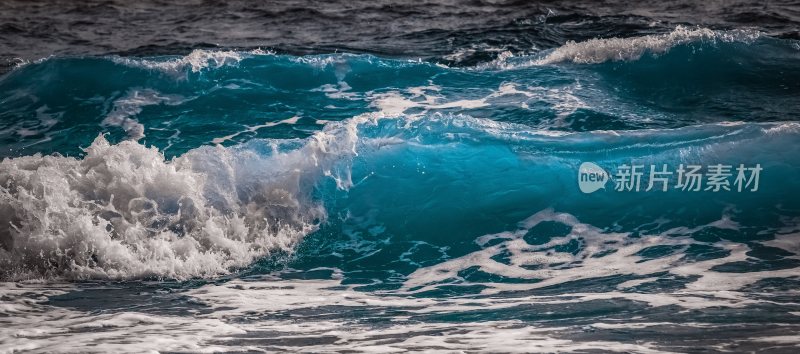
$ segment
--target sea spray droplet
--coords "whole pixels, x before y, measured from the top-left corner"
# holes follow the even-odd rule
[[[592,162],[585,162],[580,165],[578,175],[578,183],[580,190],[584,193],[592,193],[600,189],[604,189],[609,179],[609,175],[603,168]]]

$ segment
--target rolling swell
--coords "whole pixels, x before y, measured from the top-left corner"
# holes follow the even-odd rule
[[[800,71],[796,67],[800,57],[800,45],[797,41],[771,38],[753,30],[714,31],[704,28],[678,27],[670,33],[629,38],[594,39],[582,42],[570,42],[558,48],[534,56],[510,57],[490,64],[508,71],[532,66],[553,65],[568,66],[577,75],[586,75],[585,82],[594,83],[599,91],[612,93],[619,104],[636,106],[623,111],[649,111],[649,122],[637,127],[652,127],[668,125],[674,127],[703,122],[709,123],[729,120],[766,121],[794,120],[799,107],[795,92],[799,91]],[[620,129],[633,123],[616,121],[612,115],[597,117],[596,121],[604,121],[608,126],[594,126],[583,124],[572,124],[573,129]],[[593,101],[593,106],[604,105]]]
[[[416,268],[476,251],[475,238],[509,228],[537,212],[552,208],[599,228],[617,228],[635,233],[642,219],[626,217],[628,209],[647,219],[694,220],[688,229],[726,217],[747,228],[776,230],[786,225],[798,202],[784,197],[797,191],[797,151],[792,150],[799,130],[795,122],[798,50],[796,41],[767,37],[753,31],[724,31],[679,27],[667,34],[577,42],[529,56],[506,55],[491,64],[454,68],[432,63],[349,54],[296,57],[264,51],[194,51],[185,57],[88,57],[52,58],[27,64],[0,78],[4,101],[2,138],[10,148],[0,170],[3,199],[2,259],[5,278],[51,277],[131,279],[213,277],[242,269],[272,253],[292,253],[300,243],[299,264],[412,274]],[[766,171],[758,194],[663,193],[616,194],[609,187],[588,199],[575,188],[575,170],[583,161],[593,161],[610,170],[622,163],[762,165]],[[738,240],[769,238],[769,232]],[[373,263],[378,255],[391,261]],[[388,269],[400,262],[404,270]],[[745,205],[732,212],[729,205]]]
[[[388,109],[415,114],[423,112],[459,113],[545,129],[567,131],[617,130],[677,128],[694,124],[733,121],[765,122],[795,120],[799,102],[795,98],[800,75],[796,67],[800,54],[797,40],[772,38],[752,30],[716,31],[702,28],[678,27],[669,33],[628,38],[599,39],[570,43],[555,49],[524,55],[505,54],[498,60],[469,67],[449,67],[424,61],[387,59],[366,55],[340,54],[296,57],[264,51],[220,51],[196,50],[184,57],[73,57],[45,59],[23,65],[0,79],[0,90],[4,95],[0,140],[10,148],[1,152],[2,156],[20,156],[37,152],[48,153],[80,154],[78,147],[91,144],[101,125],[113,142],[126,137],[142,138],[173,156],[225,136],[236,135],[228,143],[241,143],[252,137],[302,138],[322,128],[321,122],[342,120],[363,113]],[[291,130],[285,125],[275,127],[269,137],[253,128],[299,116],[299,121]],[[223,134],[209,138],[204,133],[211,128],[210,118],[229,117],[212,128]],[[75,106],[73,94],[82,102]],[[59,84],[64,82],[73,83],[67,88]],[[467,93],[458,86],[468,85]],[[92,79],[94,73],[104,74]]]
[[[368,250],[380,245],[382,253],[422,258],[404,248],[421,242],[431,247],[447,247],[457,254],[473,248],[475,237],[512,225],[535,211],[554,207],[605,228],[602,220],[613,220],[625,229],[637,227],[622,221],[632,207],[640,217],[681,219],[681,215],[693,215],[697,223],[710,223],[728,213],[726,204],[742,205],[734,214],[740,224],[755,228],[781,228],[788,210],[798,210],[797,202],[782,197],[800,191],[800,184],[785,177],[798,175],[798,151],[785,150],[800,133],[797,123],[744,123],[700,126],[689,129],[577,133],[555,133],[465,116],[435,114],[417,118],[368,115],[330,124],[305,140],[254,140],[232,147],[200,147],[168,161],[159,151],[129,140],[112,146],[100,135],[81,158],[36,155],[3,160],[0,177],[4,228],[1,256],[5,278],[45,277],[134,279],[145,277],[171,278],[212,277],[243,267],[273,251],[291,251],[303,237],[322,226],[317,235],[330,235],[331,228],[343,228],[337,237],[321,241],[327,254],[298,254],[300,259],[328,267],[330,255],[352,252],[353,238],[367,237],[341,268],[357,267],[375,254]],[[581,195],[576,186],[575,172],[581,161],[593,161],[609,168],[624,163],[761,164],[765,170],[760,193],[732,193],[709,199],[710,192],[691,194],[678,191],[624,194],[607,190],[593,197]]]

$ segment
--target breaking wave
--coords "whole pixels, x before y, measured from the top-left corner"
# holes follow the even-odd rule
[[[0,165],[0,214],[2,219],[0,259],[4,278],[48,277],[129,279],[150,277],[184,279],[195,277],[213,277],[247,265],[277,250],[292,252],[298,241],[324,224],[330,207],[337,214],[369,205],[371,198],[395,198],[394,205],[384,205],[384,210],[413,210],[427,188],[434,188],[455,170],[470,175],[472,189],[493,195],[501,185],[518,186],[520,195],[547,200],[568,192],[577,201],[581,200],[569,176],[582,158],[608,165],[632,159],[672,162],[709,160],[750,162],[754,155],[765,158],[781,149],[781,142],[796,137],[798,124],[721,124],[675,130],[622,132],[566,133],[532,130],[518,125],[468,117],[435,114],[418,117],[365,114],[345,121],[328,123],[323,130],[305,139],[257,139],[233,147],[211,146],[200,147],[169,160],[155,148],[129,140],[113,145],[99,135],[81,157],[35,155],[5,159]],[[435,202],[445,214],[461,196],[454,191],[438,193]],[[787,174],[787,161],[759,161],[774,174]],[[433,179],[423,179],[409,186],[403,176],[421,169]],[[556,177],[550,188],[525,187],[525,180],[542,181]],[[394,164],[396,177],[376,177],[384,164]],[[509,161],[528,161],[502,176],[490,171],[510,168]],[[759,206],[776,197],[777,191],[764,188]],[[629,195],[608,203],[609,207],[632,202]],[[601,143],[608,153],[601,157],[592,152]],[[401,200],[393,197],[399,190],[411,193]],[[416,166],[408,166],[408,156],[415,156]]]
[[[49,277],[126,279],[155,276],[181,279],[219,275],[248,264],[274,250],[287,250],[325,219],[325,209],[309,196],[313,186],[323,175],[336,179],[342,189],[349,184],[348,173],[335,170],[336,164],[354,154],[355,132],[341,126],[331,127],[302,143],[298,141],[259,141],[236,147],[200,147],[169,161],[154,147],[149,148],[129,139],[113,146],[101,135],[84,151],[85,155],[79,158],[57,155],[36,155],[2,160],[0,164],[0,221],[4,226],[0,231],[0,261],[3,278]]]
[[[565,44],[553,50],[541,59],[537,60],[534,64],[543,65],[564,62],[569,62],[581,64],[595,64],[610,61],[627,61],[639,59],[646,54],[657,55],[665,53],[676,46],[691,43],[731,43],[738,42],[747,44],[752,43],[761,37],[761,33],[755,30],[743,30],[717,31],[706,28],[692,28],[680,26],[668,34],[650,35],[628,38],[613,38],[593,39],[581,42],[569,41]]]

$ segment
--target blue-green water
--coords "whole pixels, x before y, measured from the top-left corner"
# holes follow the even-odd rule
[[[27,63],[0,77],[0,222],[0,274],[4,282],[0,340],[12,350],[75,351],[93,340],[105,350],[138,348],[167,351],[233,350],[272,351],[418,350],[683,352],[703,347],[718,351],[768,350],[791,352],[800,342],[798,292],[800,192],[800,43],[744,30],[725,31],[680,27],[668,34],[572,43],[528,56],[501,55],[493,61],[465,67],[356,54],[293,56],[260,51],[195,51],[185,57],[54,57]],[[666,166],[674,172],[667,192],[659,190],[615,191],[615,180],[591,195],[579,190],[579,165],[593,161],[613,176],[624,165]],[[675,189],[679,165],[731,165],[729,191]],[[761,167],[758,188],[735,189],[738,166]]]

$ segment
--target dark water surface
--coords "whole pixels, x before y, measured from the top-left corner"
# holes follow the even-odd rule
[[[3,0],[0,15],[0,59],[6,68],[20,60],[33,60],[52,55],[99,55],[103,54],[142,55],[185,54],[196,48],[248,49],[261,48],[294,55],[319,54],[338,52],[367,53],[384,56],[427,59],[452,65],[469,65],[493,59],[504,50],[521,53],[557,47],[569,40],[581,41],[597,37],[629,37],[671,31],[677,25],[696,25],[713,29],[756,28],[774,37],[799,39],[800,11],[795,1],[659,1],[648,4],[625,1],[412,1],[360,0],[340,2],[294,1],[121,1],[31,1]]]

